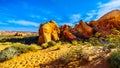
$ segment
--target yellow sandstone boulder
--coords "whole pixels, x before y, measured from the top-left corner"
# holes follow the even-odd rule
[[[41,24],[39,30],[39,35],[38,44],[40,44],[48,42],[54,40],[52,41],[56,41],[59,40],[59,36],[60,32],[59,28],[55,21],[52,20],[44,24]]]

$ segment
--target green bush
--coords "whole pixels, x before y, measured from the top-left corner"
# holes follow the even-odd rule
[[[111,53],[109,61],[110,65],[111,68],[120,68],[120,50],[116,50],[118,51],[115,51]]]
[[[55,41],[52,41],[48,42],[49,47],[50,46],[52,46],[56,45],[56,42]]]
[[[43,48],[47,48],[48,47],[48,43],[44,43],[41,45]]]
[[[94,46],[102,46],[103,44],[99,41],[102,41],[102,39],[100,38],[89,38],[89,42]]]
[[[44,48],[47,48],[51,46],[53,46],[57,44],[55,41],[51,41],[47,43],[43,43],[41,46]]]
[[[40,49],[42,49],[38,46],[36,45],[32,45],[28,46],[30,45],[26,45],[20,44],[22,45],[18,44],[20,45],[13,44],[13,46],[7,48],[1,51],[0,52],[0,61],[4,61],[10,59],[23,53],[25,53],[29,51],[34,51]]]
[[[109,45],[106,45],[110,48],[116,48],[120,47],[120,31],[116,30],[114,30],[116,34],[112,34],[108,36],[107,37],[108,42],[109,40]]]
[[[19,49],[18,51],[17,48],[13,47],[8,47],[10,48],[7,48],[1,51],[0,54],[0,61],[4,61],[10,59],[15,56],[19,55],[20,53]]]
[[[74,40],[70,42],[74,45],[77,45],[78,43],[78,41]]]
[[[32,44],[29,46],[30,50],[34,51],[35,50],[41,49],[43,48],[35,44]]]

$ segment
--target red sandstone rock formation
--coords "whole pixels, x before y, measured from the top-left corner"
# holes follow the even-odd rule
[[[72,31],[74,33],[72,34],[76,34],[74,35],[81,38],[88,38],[92,37],[93,33],[93,29],[88,25],[86,24],[88,23],[86,23],[81,20],[79,23],[80,24],[76,24]]]
[[[101,36],[105,36],[110,34],[114,32],[113,31],[112,29],[116,28],[114,29],[120,30],[120,10],[114,10],[106,14],[96,21],[93,22],[93,21],[88,24],[91,26],[97,28],[96,31],[102,34],[101,35]]]
[[[62,25],[60,29],[61,31],[61,38],[64,40],[76,40],[76,36],[71,33],[72,27],[68,25],[63,25],[63,27]]]
[[[120,30],[120,10],[114,10],[110,12],[101,17],[97,22],[97,25],[95,25],[99,28],[106,27],[107,29],[111,29],[115,28]]]

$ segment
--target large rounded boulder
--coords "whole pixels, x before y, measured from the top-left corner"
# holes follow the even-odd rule
[[[47,43],[45,42],[55,41],[59,40],[59,36],[60,32],[59,28],[55,21],[52,20],[44,24],[41,24],[39,30],[39,35],[38,44]]]

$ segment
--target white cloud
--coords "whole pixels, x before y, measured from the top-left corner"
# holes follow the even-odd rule
[[[91,10],[90,12],[87,13],[87,16],[89,17],[85,18],[85,21],[90,21],[92,18],[95,18],[96,21],[98,19],[103,16],[105,14],[111,11],[116,9],[120,9],[120,0],[111,0],[108,2],[107,3],[98,2],[98,6],[96,10]],[[96,17],[96,18],[95,17]]]
[[[88,14],[87,12],[87,18],[86,16],[85,21],[90,21],[94,16],[95,14],[96,16],[96,10],[94,10],[90,11]]]
[[[105,3],[99,3],[98,6],[99,4],[98,9],[100,10],[97,11],[97,15],[96,19],[98,19],[105,14],[110,11],[116,9],[120,9],[120,0],[110,0],[109,2]]]
[[[30,15],[30,17],[35,18],[39,18],[37,19],[42,18],[40,16],[36,15]]]
[[[49,19],[46,17],[42,17],[38,15],[30,15],[30,17],[38,19],[47,20]]]
[[[38,27],[40,25],[38,23],[29,21],[23,20],[8,20],[9,23],[13,23],[26,26],[31,26]]]
[[[74,23],[79,21],[81,17],[81,15],[79,14],[72,14],[74,15],[70,16],[70,22]]]
[[[59,23],[59,25],[65,25],[65,24],[70,26],[74,26],[74,24],[70,22],[61,22],[63,23]]]
[[[67,22],[63,22],[58,24],[60,25],[64,25],[64,24],[72,26],[74,26],[74,24],[80,21],[81,17],[81,15],[79,14],[74,14],[69,17],[69,21]]]

